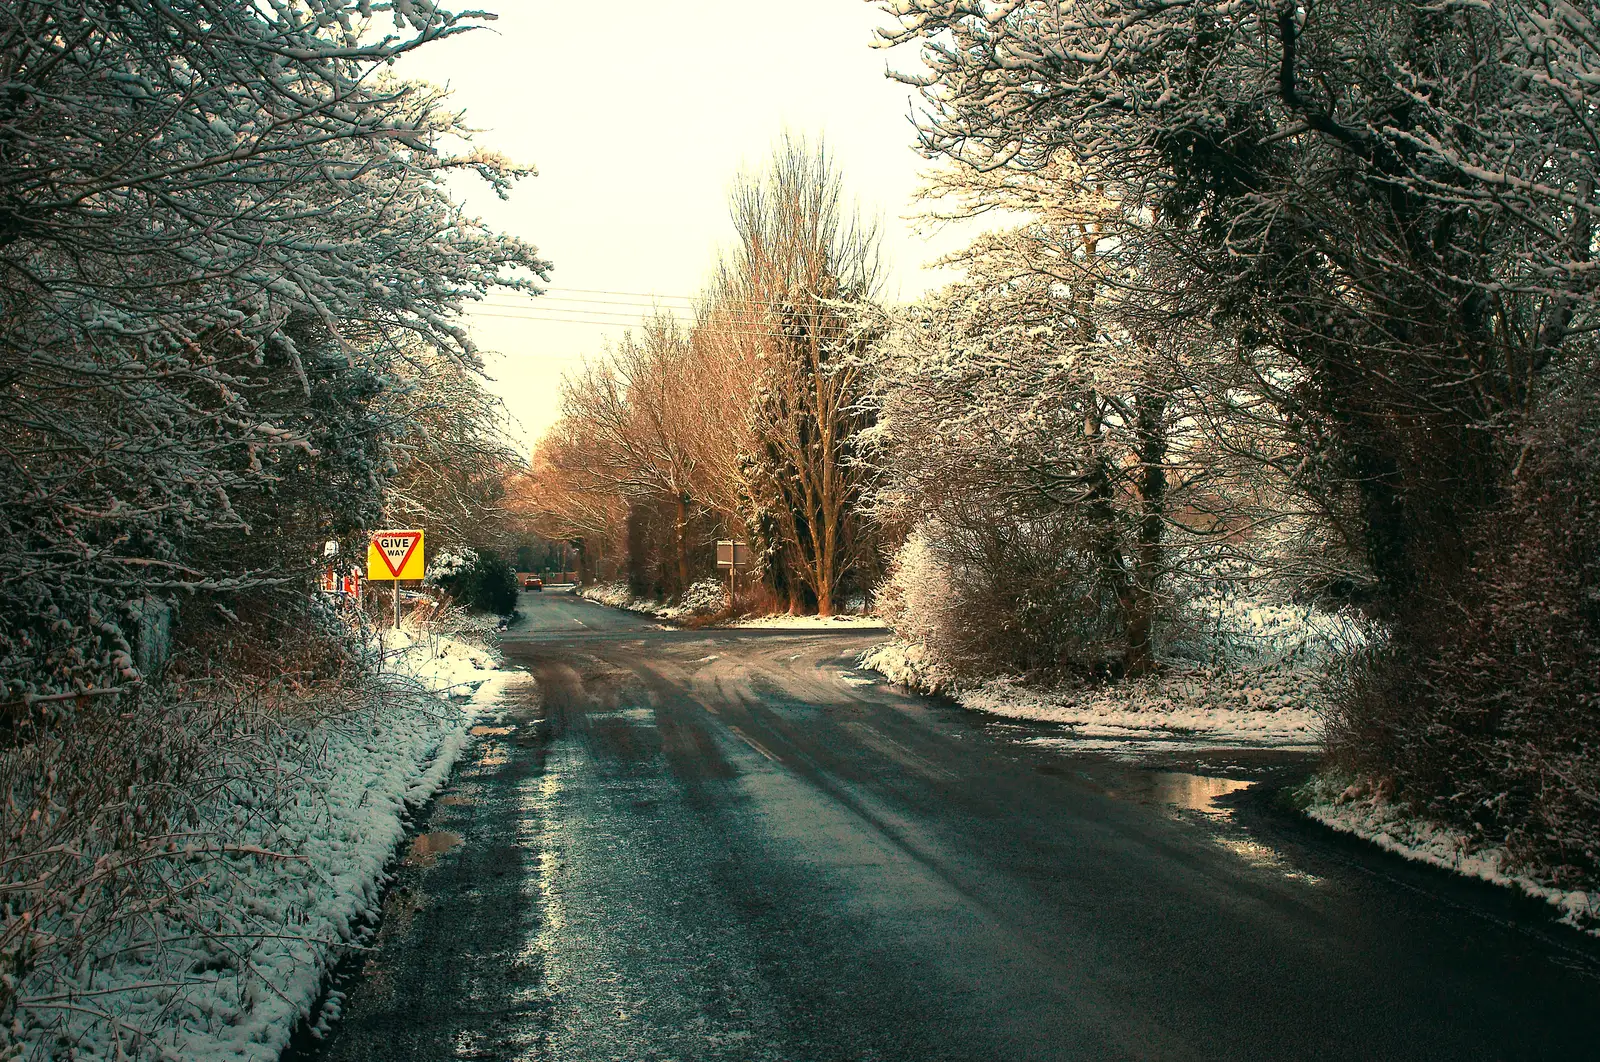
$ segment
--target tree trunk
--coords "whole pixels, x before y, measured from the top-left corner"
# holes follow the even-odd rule
[[[681,493],[676,496],[676,547],[677,573],[680,593],[686,592],[689,586],[689,563],[688,540],[689,500],[687,496]]]
[[[577,556],[579,586],[590,586],[594,580],[594,567],[587,544],[587,538],[578,538],[571,541]]]
[[[1125,619],[1126,641],[1125,670],[1129,676],[1149,675],[1156,667],[1153,632],[1156,610],[1156,585],[1160,577],[1163,560],[1162,538],[1164,529],[1167,480],[1164,466],[1167,444],[1164,419],[1166,399],[1158,394],[1140,396],[1136,400],[1136,447],[1140,464],[1137,474],[1140,514],[1134,571],[1129,582],[1128,605]]]

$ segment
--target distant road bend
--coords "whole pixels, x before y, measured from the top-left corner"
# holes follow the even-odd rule
[[[335,1037],[310,1055],[331,1060],[749,1060],[882,1062],[1161,1059],[1600,1059],[1600,962],[1591,944],[1515,898],[1397,861],[1298,823],[1263,793],[1279,773],[1238,756],[1161,772],[1030,744],[1036,732],[902,693],[852,668],[872,632],[674,631],[561,593],[524,594],[528,620],[504,638],[506,655],[537,678],[481,735],[434,808],[390,895],[376,950],[352,985]],[[1268,782],[1188,809],[1165,794],[1179,781],[1221,770]],[[1196,779],[1206,794],[1237,787]]]

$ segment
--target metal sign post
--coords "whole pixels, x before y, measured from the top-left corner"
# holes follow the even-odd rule
[[[737,571],[740,566],[748,567],[748,543],[743,540],[718,540],[716,544],[717,552],[717,566],[729,570],[729,609],[736,607]]]

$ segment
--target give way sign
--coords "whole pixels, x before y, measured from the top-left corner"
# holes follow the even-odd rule
[[[368,545],[368,580],[421,580],[424,576],[424,533],[421,529],[405,530],[390,530],[373,531]]]

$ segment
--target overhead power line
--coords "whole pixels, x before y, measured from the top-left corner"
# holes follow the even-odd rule
[[[478,311],[475,316],[490,317],[544,323],[570,324],[612,328],[623,326],[630,322],[643,324],[642,319],[634,318],[621,321],[588,319],[577,317],[557,317],[542,315]],[[713,326],[697,326],[697,330],[723,335],[755,337],[788,338],[787,334],[768,330],[743,329]]]
[[[499,309],[533,309],[544,308],[571,309],[575,312],[606,312],[607,308],[618,308],[645,313],[696,314],[702,308],[656,303],[644,303],[619,300],[588,300],[545,295],[526,299],[506,299],[493,297],[466,304],[469,308],[475,305]],[[741,312],[749,308],[782,309],[790,304],[783,300],[742,300],[730,308],[726,306],[717,312]]]
[[[563,291],[589,295],[600,295],[623,296],[646,299],[659,299],[690,302],[694,301],[695,297],[689,296],[654,293],[617,291],[597,289],[568,288],[554,286],[545,290],[549,292]]]
[[[636,301],[620,299],[579,298],[549,294],[521,298],[513,298],[492,296],[480,301],[484,304],[520,306],[549,304],[553,302],[603,306],[619,306],[680,311],[694,310],[694,307],[669,303]]]
[[[708,302],[703,298],[692,298],[677,296],[651,296],[600,298],[578,297],[560,293],[579,289],[564,289],[550,288],[536,295],[491,294],[480,300],[474,300],[476,304],[499,307],[516,307],[547,306],[552,303],[565,303],[606,307],[610,306],[631,308],[697,311]],[[746,298],[737,300],[739,304],[750,306],[780,307],[789,305],[791,301],[783,299],[755,299]],[[604,293],[584,291],[583,295]]]
[[[591,317],[616,319],[642,322],[651,315],[643,312],[627,312],[615,310],[585,309],[568,308],[557,306],[543,306],[533,305],[525,308],[495,306],[486,311],[468,311],[487,316],[505,316],[509,314],[499,311],[510,311],[514,314],[520,311],[563,313]]]

